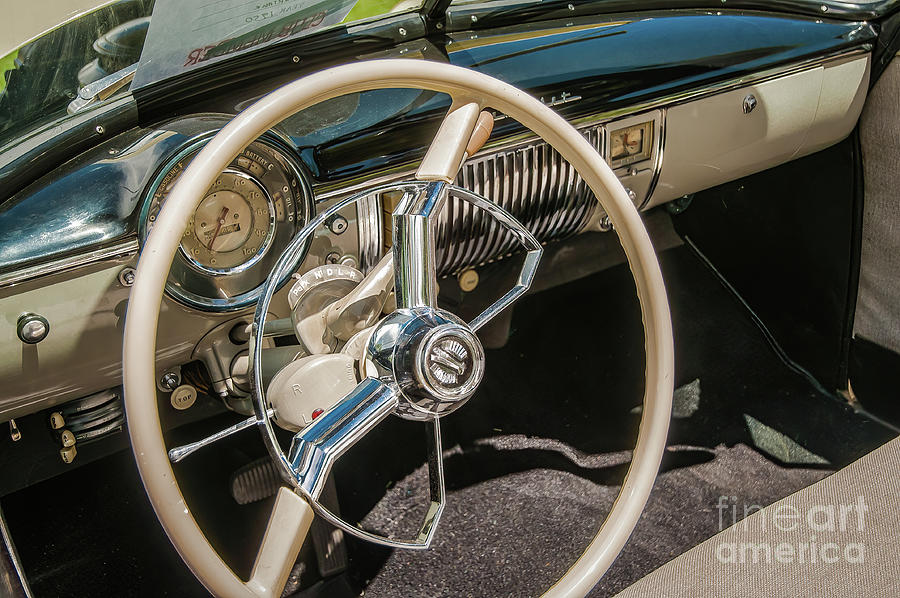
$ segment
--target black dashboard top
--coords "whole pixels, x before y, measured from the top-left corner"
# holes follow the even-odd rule
[[[570,98],[556,107],[569,120],[621,110],[771,69],[858,48],[869,48],[876,38],[876,29],[866,23],[760,13],[693,11],[663,11],[575,18],[447,34],[438,45],[426,39],[411,40],[388,51],[362,55],[358,59],[399,56],[441,60],[482,71],[548,99]],[[138,215],[149,184],[161,164],[189,140],[184,134],[173,132],[164,122],[99,136],[90,149],[17,192],[0,206],[0,274],[38,262],[84,251],[136,234]],[[335,99],[289,119],[276,128],[300,158],[315,184],[334,184],[412,162],[421,157],[449,102],[445,96],[416,90],[378,90]],[[221,81],[209,80],[210,92],[180,100],[172,116],[207,113],[232,114],[273,88],[302,75],[294,65],[262,80],[251,80],[222,94]],[[495,137],[518,133],[522,128],[510,118],[497,123]],[[0,176],[8,185],[17,179],[6,170]]]

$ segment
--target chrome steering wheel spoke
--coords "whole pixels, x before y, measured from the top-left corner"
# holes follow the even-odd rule
[[[543,252],[542,246],[532,232],[523,225],[510,213],[498,205],[464,188],[456,186],[450,186],[448,192],[456,198],[470,203],[487,212],[508,230],[522,245],[526,250],[524,260],[515,285],[508,291],[467,324],[472,331],[477,331],[523,295],[530,287],[536,274]]]
[[[435,259],[434,225],[438,214],[446,201],[448,185],[442,181],[429,182],[411,193],[405,193],[396,207],[392,217],[393,231],[393,259],[395,275],[394,283],[397,309],[424,307],[435,307],[437,302],[437,277]]]
[[[445,504],[445,488],[442,451],[442,444],[439,419],[435,418],[426,426],[427,442],[427,458],[429,478],[430,504],[414,546],[425,548],[430,546]]]
[[[335,462],[374,427],[396,409],[399,399],[399,389],[369,376],[364,380],[345,398],[295,435],[287,458],[298,482],[297,490],[316,504],[319,514],[338,527],[354,535],[379,544],[396,548],[424,549],[429,547],[445,504],[445,491],[439,419],[434,418],[426,424],[430,501],[425,517],[416,538],[410,541],[397,540],[374,534],[350,525],[332,513],[318,501]]]
[[[525,293],[533,281],[542,253],[542,248],[536,237],[511,214],[496,204],[472,192],[452,184],[463,162],[480,149],[493,129],[493,116],[488,112],[484,112],[479,102],[454,97],[453,102],[416,172],[416,179],[428,183],[425,187],[405,192],[392,214],[393,248],[393,261],[395,269],[395,290],[398,308],[436,307],[437,277],[435,262],[435,222],[447,201],[448,193],[488,212],[511,232],[528,251],[516,285],[469,323],[471,330],[475,332]]]
[[[396,408],[398,401],[398,391],[381,381],[373,378],[366,378],[347,396],[313,421],[294,436],[288,457],[289,462],[299,484],[298,489],[313,500],[317,501],[323,489],[334,462]]]
[[[478,102],[454,98],[451,105],[416,172],[416,180],[428,183],[414,193],[405,193],[393,212],[392,220],[395,287],[398,308],[435,307],[437,290],[435,260],[434,223],[447,198],[447,187],[455,178],[463,162],[472,150],[473,136],[480,124],[481,106]]]
[[[379,535],[368,531],[361,527],[352,525],[331,512],[316,499],[312,503],[317,514],[336,527],[354,536],[376,544],[392,548],[415,550],[424,550],[430,547],[437,529],[439,521],[445,506],[445,486],[442,453],[442,445],[439,420],[435,418],[426,423],[426,446],[429,483],[429,504],[420,527],[414,539],[406,540]],[[317,449],[299,448],[300,443],[309,440],[297,440],[302,434],[297,434],[290,454],[310,463],[316,462],[317,457],[312,454]],[[324,480],[315,484],[310,477],[310,484],[315,492],[320,493],[328,473],[321,469],[317,479]],[[312,498],[300,487],[297,491],[302,495]],[[329,467],[337,460],[338,456],[329,459]]]

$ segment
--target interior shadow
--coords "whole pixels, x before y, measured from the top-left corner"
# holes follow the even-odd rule
[[[617,462],[616,456],[592,455],[587,458],[598,460],[596,468],[580,465],[558,450],[532,448],[513,450],[498,449],[490,445],[478,444],[446,457],[444,463],[447,491],[454,491],[512,474],[535,469],[555,470],[572,474],[597,484],[608,486],[616,486],[621,484],[631,464],[631,459]],[[660,469],[660,473],[682,467],[688,467],[711,461],[715,456],[713,451],[701,449],[688,449],[667,452]]]

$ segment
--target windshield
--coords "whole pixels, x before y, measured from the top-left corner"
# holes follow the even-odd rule
[[[71,8],[66,0],[52,3],[59,16],[55,22],[61,24],[34,39],[27,40],[0,60],[0,146],[31,130],[104,101],[119,92],[140,87],[233,55],[340,24],[354,22],[394,12],[418,10],[421,0],[154,0],[95,0],[93,4],[102,6],[69,20]]]

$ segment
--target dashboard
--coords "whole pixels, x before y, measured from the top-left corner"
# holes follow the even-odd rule
[[[608,161],[641,211],[822,149],[846,137],[854,127],[867,92],[874,29],[866,24],[737,12],[667,11],[585,18],[447,34],[442,47],[427,39],[402,44],[385,55],[441,60],[480,70],[524,88],[563,114]],[[99,130],[93,147],[15,192],[0,204],[0,357],[0,414],[5,420],[115,390],[121,382],[121,333],[137,257],[160,206],[192,157],[238,111],[271,89],[302,74],[289,66],[262,82],[180,104],[177,113],[117,132]],[[417,90],[381,90],[345,96],[316,106],[280,123],[236,157],[208,192],[187,227],[168,282],[157,343],[160,379],[193,361],[204,361],[217,395],[240,400],[242,389],[229,367],[241,350],[227,343],[248,322],[261,285],[282,249],[315,214],[349,195],[375,185],[409,179],[449,104],[448,97]],[[545,244],[585,232],[611,229],[600,206],[579,176],[552,148],[503,114],[496,113],[494,133],[484,148],[466,162],[456,183],[506,207]],[[301,272],[329,264],[367,272],[391,242],[384,226],[395,197],[376,193],[334,215],[312,238],[304,250]],[[516,242],[468,204],[451,197],[440,219],[437,241],[439,274],[459,279],[513,252]],[[37,343],[23,340],[23,317],[36,317],[46,323],[47,333]],[[289,315],[286,280],[271,309],[274,319]]]

